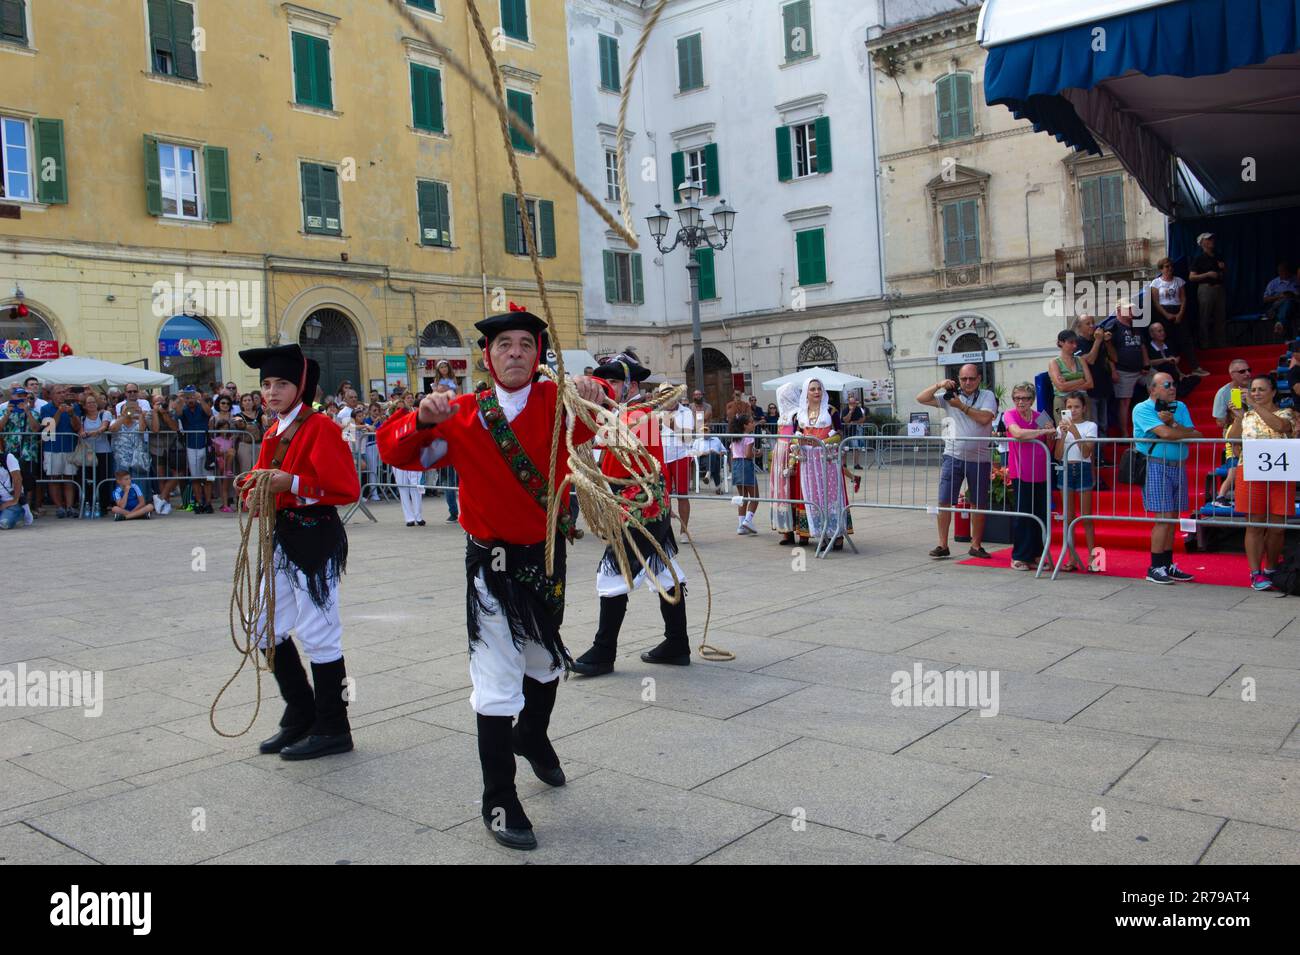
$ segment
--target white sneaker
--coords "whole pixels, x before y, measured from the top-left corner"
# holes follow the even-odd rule
[[[747,533],[745,528],[743,524],[739,525],[738,526],[736,534],[739,536],[743,536]]]
[[[166,513],[166,502],[162,499],[160,495],[156,494],[153,497],[153,501],[155,512],[161,515]]]
[[[29,505],[23,505],[24,517],[24,525],[29,526],[35,521]]]
[[[744,533],[752,535],[756,535],[759,533],[749,524],[747,523],[742,525],[741,530]]]

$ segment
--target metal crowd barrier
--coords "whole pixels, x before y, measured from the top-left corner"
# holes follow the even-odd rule
[[[842,509],[846,515],[853,508],[873,508],[903,510],[923,510],[934,515],[945,512],[1006,516],[1014,520],[1029,519],[1038,523],[1043,544],[1042,553],[1035,574],[1040,577],[1048,563],[1050,552],[1050,526],[1038,515],[1026,510],[946,506],[938,505],[939,474],[935,466],[942,461],[945,441],[967,442],[991,447],[994,442],[1021,443],[1018,439],[993,439],[986,437],[935,436],[919,437],[895,434],[881,434],[869,439],[864,437],[847,438],[839,443],[839,455],[855,450],[857,446],[871,439],[882,445],[888,458],[897,462],[903,455],[894,453],[894,445],[924,449],[924,454],[914,458],[906,467],[878,468],[872,483],[869,475],[863,477],[866,482],[862,500],[847,501]],[[1024,443],[1043,445],[1039,442],[1025,441]]]

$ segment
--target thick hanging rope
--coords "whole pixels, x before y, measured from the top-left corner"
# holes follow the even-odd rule
[[[245,735],[256,722],[262,700],[262,671],[274,672],[274,640],[275,598],[274,585],[274,533],[276,510],[276,495],[271,489],[273,470],[256,470],[249,473],[244,506],[238,511],[240,542],[236,555],[232,594],[229,612],[231,640],[241,657],[239,667],[217,694],[210,709],[210,726],[222,737],[233,738]],[[248,725],[238,733],[225,733],[215,723],[215,713],[222,697],[251,661],[256,675],[256,704]],[[267,648],[265,667],[259,660],[259,647],[264,643]],[[250,554],[250,541],[256,542]]]

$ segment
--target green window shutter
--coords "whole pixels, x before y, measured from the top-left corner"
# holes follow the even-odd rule
[[[963,251],[960,230],[960,217],[958,203],[949,203],[942,207],[944,253],[944,267],[950,267],[960,264]]]
[[[197,58],[193,43],[194,21],[194,8],[191,4],[182,0],[172,0],[173,53],[176,76],[191,80],[197,80]]]
[[[608,303],[613,303],[617,301],[617,282],[615,252],[604,250],[602,254],[605,286],[605,298]]]
[[[316,164],[302,163],[301,170],[303,214],[303,232],[318,232],[323,230],[324,220],[321,205],[319,168]]]
[[[829,117],[822,116],[815,120],[815,135],[818,171],[819,174],[829,173],[832,169],[831,126]]]
[[[540,238],[540,257],[551,258],[556,257],[556,241],[554,215],[554,205],[552,201],[540,200],[537,205],[538,211]]]
[[[953,92],[953,77],[947,76],[939,80],[936,84],[936,103],[938,115],[939,138],[942,142],[956,137],[954,97]]]
[[[674,201],[680,203],[681,200],[678,188],[686,178],[685,167],[685,156],[684,152],[679,151],[671,153],[671,168],[673,180],[672,185]]]
[[[796,0],[796,2],[789,3],[782,8],[784,32],[785,58],[788,62],[812,55],[811,16],[809,0]]]
[[[621,91],[621,83],[619,65],[618,42],[616,38],[602,34],[599,37],[599,44],[601,87],[607,90],[616,91]]]
[[[698,275],[699,289],[699,297],[701,301],[705,301],[717,298],[715,267],[715,250],[711,248],[700,248],[695,251],[695,255],[700,267]]]
[[[690,36],[680,38],[677,42],[677,47],[679,74],[679,91],[685,92],[703,86],[702,56],[702,48],[701,37],[698,33]]]
[[[325,231],[334,234],[341,234],[341,203],[338,184],[337,170],[332,167],[320,166],[319,171],[320,180],[321,206],[325,220]]]
[[[440,231],[440,244],[449,248],[452,244],[450,230],[451,225],[449,199],[449,189],[447,185],[442,183],[436,183],[435,195],[437,200],[438,216],[438,227]]]
[[[410,67],[411,81],[413,126],[417,129],[429,132],[443,132],[441,79],[441,75],[438,70],[412,63]]]
[[[533,121],[533,107],[531,95],[522,91],[512,90],[506,90],[507,105],[512,112],[521,119],[531,132],[534,128]],[[510,132],[511,143],[514,149],[521,152],[532,153],[534,149],[512,125]]]
[[[1119,175],[1102,176],[1100,181],[1101,205],[1101,232],[1104,243],[1120,242],[1125,239],[1125,225],[1123,201],[1123,177]]]
[[[171,0],[148,0],[148,25],[151,48],[150,52],[151,70],[158,73],[156,56],[157,52],[165,52],[172,56],[173,64],[175,63],[175,57],[172,22],[172,7]]]
[[[526,0],[501,0],[501,20],[503,32],[509,37],[524,41],[528,41],[528,33]]]
[[[292,36],[292,49],[295,84],[295,103],[309,105],[313,104],[313,76],[311,36],[294,32]]]
[[[970,199],[961,201],[961,224],[963,243],[963,262],[967,264],[978,263],[980,259],[979,238],[978,207],[977,200]]]
[[[973,132],[972,82],[970,74],[958,74],[952,78],[954,91],[954,135],[959,138],[971,136]]]
[[[824,247],[824,230],[814,229],[796,233],[796,246],[799,286],[824,284],[826,280],[826,273]]]
[[[322,38],[312,37],[313,57],[313,83],[315,98],[315,105],[324,109],[333,109],[333,104],[329,57],[329,42]]]
[[[789,127],[782,126],[776,128],[776,146],[778,178],[781,182],[790,181],[793,177],[793,170],[791,136],[791,131]]]
[[[508,254],[520,254],[527,250],[519,248],[520,230],[520,221],[516,197],[512,194],[503,194],[503,214],[505,237],[505,248]]]
[[[25,5],[24,0],[0,0],[0,38],[8,41],[20,43],[26,45],[27,41],[26,28]]]
[[[160,162],[158,147],[158,141],[147,134],[144,138],[144,150],[146,197],[148,214],[154,216],[162,216],[162,202]]]
[[[417,181],[418,222],[420,233],[419,243],[426,246],[443,245],[438,205],[439,201],[438,188],[439,184],[429,181]]]
[[[718,154],[718,147],[716,143],[710,143],[705,146],[704,153],[706,174],[705,195],[717,197],[720,193],[720,168]]]
[[[630,255],[631,261],[632,285],[632,304],[644,304],[644,291],[642,257],[640,253],[634,253]]]
[[[226,148],[210,146],[204,146],[204,168],[206,184],[206,209],[208,221],[225,223],[232,221],[232,215],[228,163],[228,152]]]
[[[36,195],[39,202],[50,204],[66,204],[68,200],[68,190],[64,148],[62,119],[37,118],[32,120],[35,148],[36,166],[33,172],[37,179]],[[45,171],[48,166],[53,168],[53,178],[47,179]]]
[[[1080,180],[1084,246],[1094,246],[1100,244],[1103,240],[1101,192],[1101,179],[1097,177]]]

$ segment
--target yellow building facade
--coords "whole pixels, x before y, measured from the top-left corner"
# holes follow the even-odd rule
[[[349,379],[361,394],[381,381],[421,388],[435,358],[448,357],[463,383],[483,377],[472,323],[512,299],[540,311],[496,114],[386,0],[312,0],[304,4],[259,0],[0,0],[0,156],[0,332],[6,376],[60,351],[173,372],[184,385],[233,380],[243,389],[256,381],[236,355],[242,347],[297,341],[323,364],[326,391]],[[564,4],[524,0],[479,0],[511,105],[567,166],[573,161]],[[582,325],[576,196],[520,139],[515,148],[563,346],[577,347]],[[403,5],[436,39],[490,86],[489,71],[464,3],[454,0],[410,0]]]

